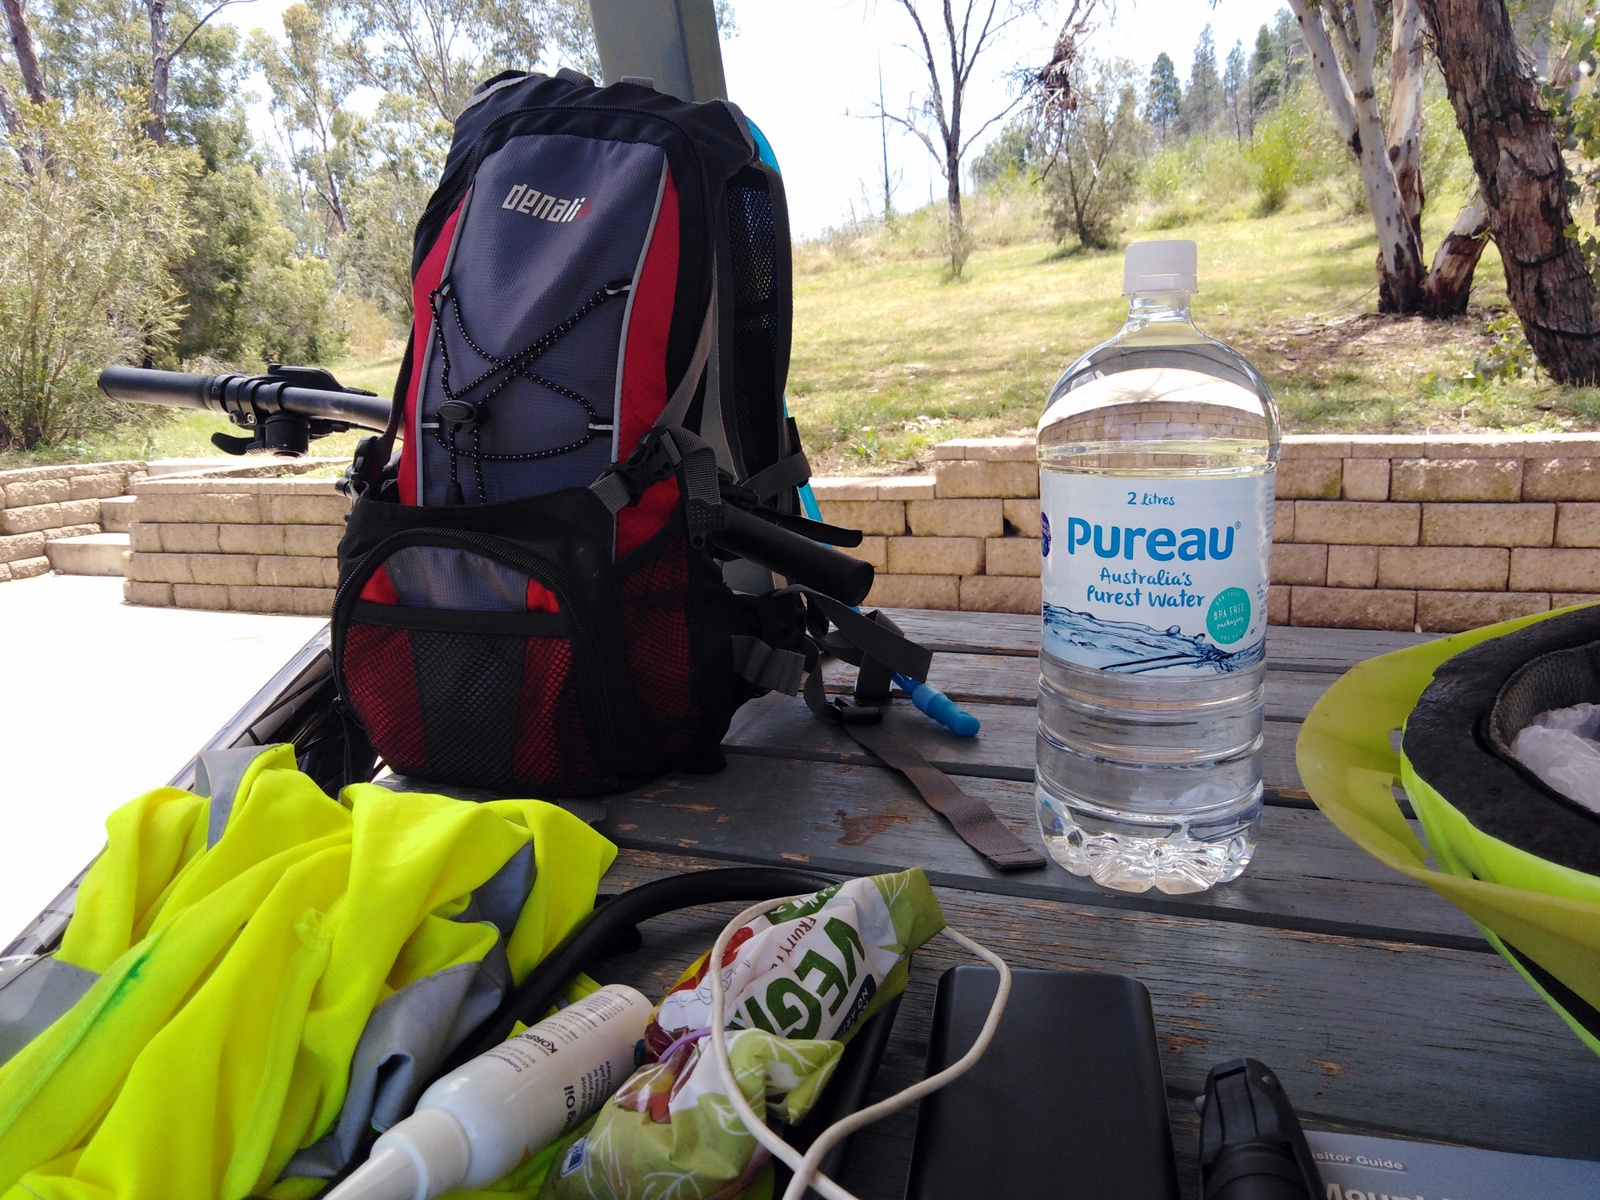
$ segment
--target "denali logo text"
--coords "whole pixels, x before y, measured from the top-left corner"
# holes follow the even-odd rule
[[[503,209],[513,210],[552,222],[567,222],[588,214],[590,207],[587,197],[564,199],[545,194],[527,185],[514,185],[501,205]]]

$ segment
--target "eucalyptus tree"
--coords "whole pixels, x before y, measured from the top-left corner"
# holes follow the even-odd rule
[[[1391,37],[1387,55],[1388,111],[1384,111],[1377,82],[1381,45],[1379,11],[1375,0],[1289,0],[1300,26],[1310,66],[1343,141],[1358,166],[1378,240],[1377,270],[1380,312],[1450,316],[1464,311],[1490,219],[1486,202],[1475,198],[1461,210],[1429,266],[1424,259],[1421,221],[1426,195],[1421,171],[1425,20],[1420,0],[1393,0]]]
[[[1223,110],[1226,124],[1231,127],[1236,140],[1242,140],[1251,134],[1253,126],[1253,118],[1250,103],[1249,70],[1241,43],[1236,41],[1226,60],[1222,81]]]
[[[1433,30],[1436,51],[1459,127],[1464,137],[1477,175],[1488,226],[1504,263],[1508,296],[1540,365],[1559,383],[1600,384],[1600,322],[1596,318],[1596,287],[1582,254],[1568,199],[1571,180],[1558,135],[1529,55],[1521,47],[1504,0],[1413,0]]]
[[[1118,216],[1137,190],[1139,168],[1149,129],[1140,116],[1133,64],[1124,60],[1078,62],[1072,75],[1070,103],[1052,103],[1050,93],[1041,93],[1036,103],[1039,110],[1033,141],[1035,163],[1043,178],[1049,218],[1058,239],[1072,233],[1085,248],[1109,247]]]

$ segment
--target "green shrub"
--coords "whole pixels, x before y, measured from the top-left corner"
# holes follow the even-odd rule
[[[161,357],[173,343],[183,309],[171,267],[185,252],[193,232],[185,216],[187,186],[198,160],[191,150],[161,149],[107,111],[81,98],[67,115],[58,104],[27,107],[28,132],[12,139],[9,152],[0,153],[0,191],[6,195],[5,219],[0,221],[0,449],[57,444],[107,430],[118,422],[151,423],[163,414],[147,406],[113,404],[98,392],[95,379],[103,366]]]
[[[1307,180],[1310,173],[1302,152],[1304,127],[1295,105],[1285,103],[1276,107],[1256,126],[1253,138],[1245,150],[1245,156],[1253,171],[1259,210],[1264,216],[1279,211],[1285,204],[1293,187]]]
[[[1146,159],[1139,177],[1139,191],[1146,205],[1140,225],[1166,230],[1209,218],[1231,219],[1247,215],[1248,208],[1239,202],[1254,189],[1253,175],[1242,144],[1231,136],[1192,136],[1169,144]]]

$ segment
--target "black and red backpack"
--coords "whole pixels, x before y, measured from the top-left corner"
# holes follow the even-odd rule
[[[333,618],[335,667],[342,702],[392,769],[424,779],[565,798],[612,792],[669,769],[712,770],[723,765],[719,744],[738,705],[767,689],[796,691],[815,655],[805,589],[775,586],[772,569],[832,586],[835,611],[864,598],[872,569],[795,533],[855,545],[860,535],[802,519],[796,492],[810,472],[782,400],[790,347],[790,251],[782,182],[741,113],[729,103],[688,104],[631,81],[600,89],[581,76],[510,73],[485,83],[459,118],[441,184],[417,226],[413,263],[415,319],[390,431],[363,448],[351,476],[358,495],[340,551],[341,577]],[[725,580],[725,564],[743,557],[738,593]]]
[[[552,77],[511,71],[484,84],[460,115],[440,186],[418,224],[413,259],[415,320],[388,430],[359,449],[349,479],[357,500],[348,519],[332,621],[334,669],[341,705],[392,770],[422,780],[568,800],[622,790],[671,769],[709,772],[725,765],[720,744],[739,705],[767,691],[803,692],[809,706],[906,774],[970,843],[1001,867],[1036,866],[1044,859],[879,724],[893,674],[925,681],[931,657],[881,615],[856,612],[872,584],[872,567],[832,548],[859,544],[861,534],[802,517],[798,493],[810,471],[784,403],[792,321],[789,235],[782,181],[758,132],[731,103],[685,103],[634,80],[601,88],[573,71]],[[824,651],[861,665],[854,701],[826,695],[817,662]]]

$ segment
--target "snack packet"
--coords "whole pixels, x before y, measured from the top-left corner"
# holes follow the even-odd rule
[[[759,1113],[763,1097],[768,1111],[789,1124],[802,1118],[816,1100],[854,1029],[906,986],[909,954],[945,926],[937,901],[920,868],[849,881],[760,915],[735,932],[721,961],[729,1055],[740,1091]],[[733,1109],[706,1045],[711,1011],[709,952],[694,963],[663,998],[645,1035],[649,1058],[598,1113],[563,1146],[540,1194],[542,1200],[703,1200],[735,1196],[750,1182],[768,1157]]]

